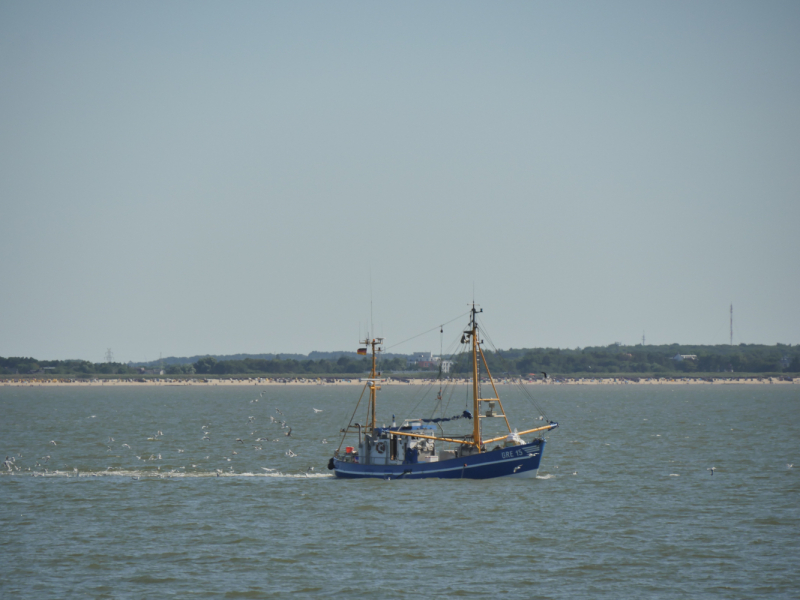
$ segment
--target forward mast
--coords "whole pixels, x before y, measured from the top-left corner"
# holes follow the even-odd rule
[[[379,374],[376,370],[376,360],[377,352],[383,352],[382,344],[385,338],[369,338],[369,336],[360,342],[366,346],[371,348],[371,366],[370,377],[367,382],[370,392],[369,411],[368,420],[370,433],[374,432],[376,425],[376,409],[377,391],[381,389],[379,384],[382,380],[378,379]]]

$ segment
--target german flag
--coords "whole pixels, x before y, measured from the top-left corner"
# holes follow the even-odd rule
[[[367,353],[367,348],[358,348],[357,353],[359,355],[366,355]]]

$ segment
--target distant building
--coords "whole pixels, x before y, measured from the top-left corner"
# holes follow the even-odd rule
[[[685,355],[677,354],[671,359],[676,361],[693,360],[697,360],[697,355]]]
[[[433,356],[431,352],[415,352],[406,359],[409,364],[417,364],[421,362],[430,362],[433,360]]]
[[[444,360],[439,356],[435,356],[430,352],[416,352],[407,357],[407,363],[409,366],[414,365],[421,369],[438,370],[441,364],[442,372],[445,373],[449,373],[452,365],[452,361]]]
[[[139,373],[149,375],[165,375],[165,370],[161,368],[157,367],[155,368],[151,368],[139,367]]]

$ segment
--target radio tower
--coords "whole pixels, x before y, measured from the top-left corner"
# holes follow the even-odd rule
[[[732,347],[733,333],[733,306],[731,303],[730,308],[730,344]]]
[[[113,353],[111,347],[106,350],[105,356],[105,360],[108,364],[109,363],[113,362]]]

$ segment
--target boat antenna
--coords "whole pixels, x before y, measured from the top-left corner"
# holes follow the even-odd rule
[[[733,305],[731,302],[730,309],[730,346],[732,346],[733,334]]]
[[[442,399],[443,367],[443,363],[444,359],[443,354],[443,325],[440,325],[440,343],[439,366],[438,373],[439,385],[439,389],[437,397],[437,404],[441,405]],[[442,405],[442,411],[444,408]],[[441,415],[444,415],[443,411]]]
[[[374,324],[373,315],[373,299],[372,284],[371,265],[370,267],[370,272],[369,276],[370,282],[370,329],[371,335],[375,336]]]

